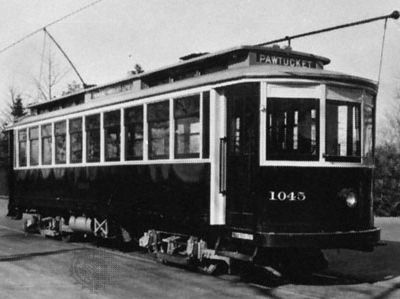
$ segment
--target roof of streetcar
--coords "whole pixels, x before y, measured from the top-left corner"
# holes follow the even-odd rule
[[[116,96],[106,97],[102,99],[92,100],[81,105],[74,106],[37,115],[26,116],[12,127],[22,126],[31,123],[59,117],[100,108],[161,95],[170,93],[198,87],[207,86],[214,87],[224,83],[229,85],[229,82],[237,83],[241,80],[253,80],[255,81],[264,79],[273,81],[280,79],[285,79],[291,83],[299,82],[317,84],[336,84],[340,83],[356,85],[361,88],[367,88],[376,92],[376,82],[360,77],[348,75],[343,73],[317,69],[297,68],[286,67],[270,65],[258,65],[252,67],[232,69],[192,78],[167,84],[157,86],[134,92],[129,92]]]
[[[10,128],[19,126],[38,121],[85,111],[126,102],[143,99],[149,97],[205,86],[215,86],[241,80],[280,79],[287,79],[294,82],[298,80],[320,83],[324,82],[353,84],[370,89],[376,90],[376,82],[367,79],[338,72],[324,70],[323,66],[331,62],[328,58],[277,47],[240,46],[209,54],[204,53],[189,55],[191,58],[172,65],[155,70],[134,75],[99,86],[88,88],[84,90],[48,101],[30,105],[29,109],[43,109],[52,105],[57,105],[61,107],[53,111],[48,111],[38,114],[27,115],[9,127]],[[132,89],[115,93],[111,95],[100,95],[96,98],[84,99],[114,86],[121,86],[127,82],[137,82],[141,85],[149,78],[157,78],[162,74],[166,75],[177,74],[197,67],[212,66],[219,63],[221,65],[227,64],[225,68],[203,74],[199,74],[178,80],[141,88]],[[78,96],[83,102],[65,108],[60,104],[75,100]],[[286,64],[292,63],[292,66]]]
[[[330,63],[329,59],[324,57],[302,52],[294,51],[287,48],[280,48],[279,46],[267,47],[243,45],[220,51],[209,53],[192,54],[182,57],[180,62],[138,74],[132,74],[124,78],[96,86],[92,86],[83,90],[78,91],[74,93],[52,99],[48,101],[30,104],[28,108],[45,105],[51,102],[55,102],[59,100],[88,92],[134,79],[146,78],[152,76],[165,72],[178,72],[192,66],[216,61],[214,59],[226,58],[241,52],[259,51],[264,52],[287,55],[291,57],[299,57],[321,62],[322,66]],[[194,57],[189,59],[185,57]]]

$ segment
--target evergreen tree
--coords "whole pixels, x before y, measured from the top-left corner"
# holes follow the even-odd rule
[[[20,95],[17,95],[15,99],[13,99],[11,106],[11,114],[15,120],[25,115],[24,107],[23,106],[22,99]]]
[[[144,72],[144,69],[140,66],[142,65],[136,64],[135,65],[135,70],[134,70],[136,74],[139,74]]]

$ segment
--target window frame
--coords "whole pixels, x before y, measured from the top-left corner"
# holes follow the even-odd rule
[[[170,146],[172,141],[171,138],[171,128],[172,124],[171,117],[171,110],[170,99],[168,99],[150,103],[147,104],[147,120],[146,118],[147,126],[147,132],[148,154],[148,160],[162,160],[171,158],[171,153]],[[168,108],[167,112],[168,117],[162,118],[159,117],[154,120],[150,120],[150,106],[154,106],[159,105],[161,106],[161,104],[165,104]],[[160,155],[152,155],[152,140],[160,140],[167,141],[167,144],[164,144],[164,153]],[[161,126],[166,123],[169,125],[165,128],[161,128],[167,133],[167,138],[164,137],[154,138],[151,137],[151,130],[155,127],[152,127],[156,124],[161,125]],[[158,127],[154,129],[159,129]]]
[[[53,147],[54,138],[53,129],[53,121],[49,123],[41,124],[40,129],[41,135],[41,142],[41,165],[53,165],[53,156],[54,152]],[[50,148],[49,146],[50,152],[49,151],[50,160],[49,158],[46,154],[44,149],[45,149],[44,143],[45,144],[46,139],[50,139]],[[50,133],[45,135],[44,133],[45,131],[44,127],[50,127]]]
[[[209,102],[213,96],[212,89],[206,88],[196,89],[169,93],[167,99],[164,94],[136,101],[131,101],[89,110],[76,112],[66,115],[61,115],[53,118],[36,121],[13,128],[17,135],[19,131],[26,131],[26,142],[23,146],[19,146],[18,136],[15,140],[15,168],[29,168],[29,129],[38,125],[39,131],[39,164],[31,167],[38,166],[42,168],[59,168],[72,166],[77,167],[88,165],[88,166],[111,165],[121,165],[169,163],[181,163],[181,161],[186,161],[183,163],[197,163],[201,160],[210,161],[210,140],[212,136],[210,129],[212,119],[211,112],[212,103]],[[175,98],[186,98],[186,97],[196,96],[200,98],[199,111],[200,118],[199,153],[194,157],[175,157],[174,152],[175,141],[174,126],[173,102]],[[165,122],[168,122],[168,129],[165,125],[165,132],[168,136],[168,156],[151,157],[149,148],[151,123],[148,122],[148,107],[161,102],[166,102],[165,109],[168,102],[168,120],[165,116]],[[126,138],[125,111],[139,106],[143,107],[143,137],[142,148],[143,156],[139,159],[131,159],[125,156]],[[120,159],[112,161],[106,161],[105,157],[104,116],[107,112],[120,110]],[[87,159],[89,131],[86,130],[86,120],[94,115],[100,116],[100,160],[96,156],[96,161],[93,159]],[[56,139],[59,134],[56,134],[55,125],[60,122],[66,122],[66,161],[61,163],[56,162]],[[81,159],[72,159],[73,152],[72,149],[74,134],[79,134],[78,138],[81,140]],[[24,150],[26,162],[20,165],[19,160],[19,147],[25,147]],[[74,121],[80,119],[81,126],[81,130],[71,130],[70,124]],[[43,159],[44,150],[48,146],[51,159]],[[42,138],[41,129],[46,126],[47,130],[51,130],[51,135],[45,133]],[[47,140],[47,146],[42,146],[43,140]],[[92,129],[98,131],[98,118],[96,128]],[[206,118],[207,123],[204,123],[203,118]],[[98,135],[95,140],[99,141]]]
[[[114,109],[116,110],[112,110],[103,112],[103,128],[102,133],[104,136],[104,162],[119,161],[120,161],[121,157],[121,110],[119,109]],[[108,130],[116,130],[117,134],[116,133],[117,138],[116,141],[117,149],[117,153],[116,157],[110,157],[109,155],[108,148],[109,140],[110,142],[109,136],[110,138],[109,133],[113,134]],[[108,124],[107,122],[110,115],[115,113],[116,115],[118,112],[117,122]]]
[[[362,119],[361,147],[362,151],[362,159],[364,164],[372,166],[374,165],[375,152],[376,134],[375,135],[376,127],[376,96],[369,93],[366,93],[371,96],[371,103],[364,102],[361,109]],[[367,130],[366,119],[365,114],[368,106],[371,110],[371,118],[372,122],[371,139],[371,152],[369,156],[367,156],[367,149],[366,142]]]
[[[69,148],[69,163],[72,164],[78,164],[83,163],[83,159],[84,155],[83,146],[84,141],[83,137],[83,133],[84,129],[83,126],[84,116],[81,116],[69,119],[68,125],[69,129],[68,131],[69,137],[69,145],[67,145]],[[74,135],[77,135],[80,134],[80,146],[81,144],[80,151],[80,159],[79,161],[72,159],[74,154],[77,151],[73,151],[73,147],[72,149],[73,144],[72,140]],[[76,121],[80,121],[80,130],[73,130],[72,127],[72,123]]]
[[[86,150],[85,155],[87,164],[88,163],[100,163],[101,161],[101,154],[102,150],[101,149],[102,145],[101,138],[102,140],[101,134],[102,136],[101,116],[101,112],[97,113],[95,113],[87,115],[85,115],[85,134],[86,136],[85,140],[86,146]],[[98,151],[94,152],[97,155],[91,158],[89,156],[89,143],[90,145],[89,139],[94,137],[90,134],[95,132],[97,134],[94,141],[99,143],[98,144]],[[98,124],[97,126],[89,127],[89,124],[88,119],[93,118],[98,117]]]
[[[363,118],[364,118],[362,110],[363,108],[363,103],[358,101],[334,100],[327,98],[326,101],[325,115],[327,115],[328,105],[329,102],[334,105],[341,104],[346,106],[347,108],[352,107],[358,107],[358,139],[359,137],[358,144],[359,142],[358,149],[358,156],[352,155],[335,155],[327,154],[328,136],[328,133],[326,133],[325,144],[326,151],[323,155],[326,161],[331,162],[353,162],[360,163],[362,159],[363,152],[362,145],[362,131],[366,128],[363,128]],[[346,133],[346,148],[349,147],[349,124],[347,124]],[[326,124],[325,131],[327,131],[328,124],[326,116]],[[353,132],[351,132],[352,140],[353,144]]]
[[[195,159],[201,157],[202,149],[201,145],[203,140],[202,139],[202,130],[201,107],[202,97],[200,93],[181,97],[173,98],[173,114],[174,136],[174,155],[175,159],[183,159],[188,158]],[[184,100],[194,101],[194,97],[198,102],[197,112],[194,112],[189,115],[185,115],[177,116],[176,103],[179,101],[186,101]],[[178,134],[178,122],[181,120],[196,118],[192,115],[197,114],[198,132],[194,133],[190,133],[190,125],[193,123],[189,123],[189,135],[185,129],[187,124],[184,124],[184,134]],[[198,136],[198,152],[190,152],[190,138],[194,135]],[[184,139],[184,146],[186,150],[189,146],[189,152],[178,153],[178,137],[183,135]],[[186,141],[189,141],[189,144],[186,144]]]
[[[125,145],[124,149],[125,153],[125,161],[136,161],[144,159],[145,147],[144,149],[145,141],[145,105],[137,105],[133,106],[124,108],[124,129]],[[134,110],[141,110],[141,119],[137,120],[133,120],[128,121],[129,116],[128,111],[132,111]],[[141,140],[141,155],[135,155],[135,144],[137,140]],[[141,132],[142,138],[135,138],[136,132],[136,127],[141,127]],[[133,147],[131,148],[132,145],[127,135],[133,131],[134,132],[133,143]],[[133,155],[129,155],[129,149],[133,151]],[[138,112],[140,115],[140,111]]]
[[[18,129],[17,140],[19,141],[17,142],[18,148],[18,159],[17,159],[19,168],[20,167],[27,167],[28,165],[28,154],[27,156],[28,150],[28,129],[26,128],[22,129]],[[24,153],[24,163],[21,163],[21,153]],[[21,151],[21,145],[22,143],[26,145],[23,147],[25,147],[24,151]],[[25,133],[25,139],[24,137],[21,141],[21,133]]]
[[[260,125],[259,166],[268,166],[319,167],[365,167],[370,168],[374,166],[367,161],[364,152],[364,104],[369,102],[376,114],[376,90],[370,87],[360,84],[332,82],[333,81],[317,82],[305,80],[300,81],[291,79],[274,79],[272,80],[261,80],[260,89]],[[317,161],[297,161],[275,160],[277,161],[266,160],[266,134],[267,108],[267,97],[281,97],[290,98],[301,97],[320,98],[320,104],[319,143],[320,141],[319,158]],[[324,156],[325,152],[326,106],[327,99],[338,100],[348,102],[361,104],[361,113],[360,117],[361,121],[361,150],[362,156],[361,161],[327,161]],[[372,132],[373,151],[375,146],[376,116],[374,115]],[[366,95],[373,100],[368,100],[365,96]]]
[[[40,163],[40,139],[39,130],[40,130],[39,126],[33,126],[28,128],[29,136],[28,140],[29,142],[29,166],[38,166]],[[32,157],[33,157],[32,153],[33,145],[33,140],[36,140],[37,142],[37,159],[36,163],[31,163],[33,162]],[[35,129],[37,130],[37,134],[36,138],[32,138],[32,133],[30,132]]]
[[[55,160],[55,164],[66,164],[67,162],[67,121],[65,120],[60,120],[62,121],[58,121],[54,122],[54,140],[55,144],[54,148]],[[65,153],[64,156],[64,160],[58,160],[58,152],[60,149],[57,142],[58,137],[64,137],[64,144],[63,148]],[[58,133],[57,130],[57,126],[63,124],[64,124],[64,133]]]
[[[315,154],[309,153],[281,153],[281,154],[275,152],[271,154],[269,150],[269,146],[270,142],[269,137],[270,123],[268,118],[270,109],[268,107],[266,113],[266,125],[265,129],[266,133],[266,152],[265,156],[267,161],[285,161],[312,162],[319,161],[320,153],[320,142],[321,144],[320,135],[320,108],[321,104],[319,98],[301,97],[295,98],[269,97],[267,97],[267,107],[271,106],[273,104],[269,101],[276,101],[277,103],[285,101],[289,102],[292,101],[306,101],[313,102],[314,106],[312,110],[316,109],[315,126],[315,137],[316,145]],[[299,136],[299,116],[293,118],[297,119],[297,123],[289,124],[285,119],[285,132],[287,128],[296,128]],[[299,137],[296,140],[297,149],[299,145]],[[299,115],[299,111],[291,109],[294,111],[298,111],[297,115]],[[293,148],[295,142],[293,137]]]

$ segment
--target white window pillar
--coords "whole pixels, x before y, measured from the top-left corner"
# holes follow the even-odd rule
[[[210,150],[211,170],[210,193],[210,225],[224,225],[226,222],[226,195],[221,193],[219,189],[221,176],[220,171],[220,138],[226,138],[226,125],[227,113],[226,108],[227,100],[225,94],[218,94],[217,91],[213,89],[210,93]]]

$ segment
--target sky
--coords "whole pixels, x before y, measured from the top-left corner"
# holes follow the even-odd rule
[[[103,0],[90,7],[46,28],[62,47],[74,64],[87,84],[101,84],[124,78],[137,62],[147,71],[177,62],[179,57],[195,52],[212,52],[240,45],[249,45],[323,28],[389,14],[394,10],[400,10],[400,1],[393,0],[219,0]],[[380,55],[384,21],[372,23],[292,41],[293,50],[306,52],[330,58],[332,62],[325,68],[375,80],[378,80]],[[47,65],[42,62],[43,53],[51,51],[56,68],[63,77],[54,91],[55,96],[66,89],[68,83],[79,80],[61,54],[40,31],[0,54],[0,109],[4,111],[8,101],[10,87],[20,91],[26,104],[37,100],[37,90],[34,83],[40,76],[46,76]],[[95,1],[91,0],[0,0],[2,15],[0,26],[0,50],[36,30]],[[389,19],[387,28],[378,101],[378,126],[382,127],[394,101],[396,91],[400,86],[400,20]]]

